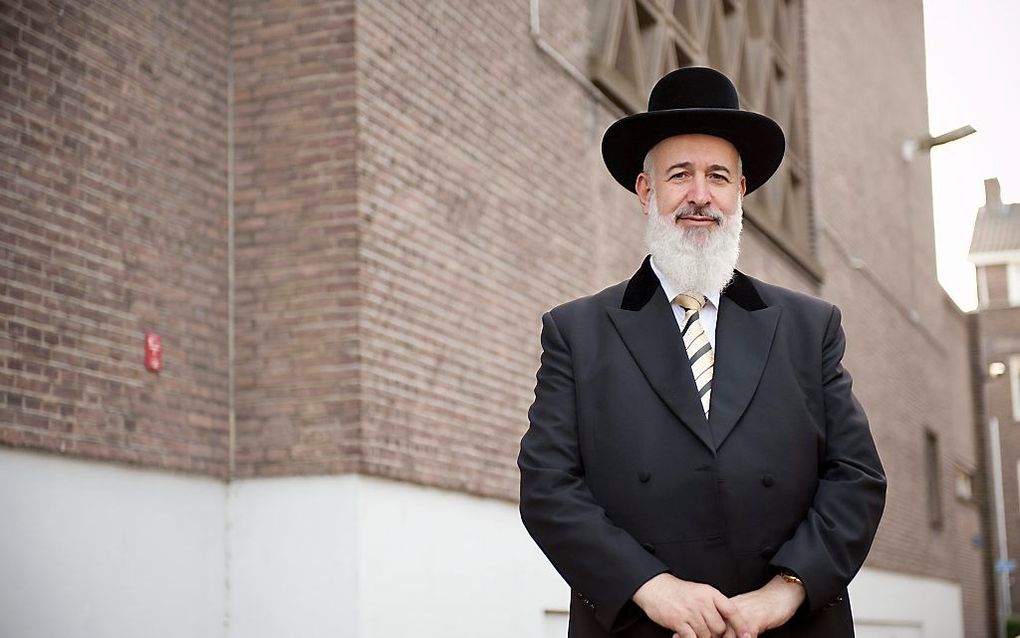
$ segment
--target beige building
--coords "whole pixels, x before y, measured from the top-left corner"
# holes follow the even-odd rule
[[[890,480],[887,510],[869,562],[851,589],[859,636],[987,637],[985,574],[977,503],[957,487],[977,473],[966,320],[936,283],[928,156],[903,159],[902,143],[928,135],[921,2],[811,0],[284,0],[162,3],[21,3],[0,14],[0,322],[0,512],[0,635],[389,636],[412,629],[420,636],[561,636],[569,593],[519,525],[515,460],[538,365],[540,316],[549,307],[628,277],[643,257],[639,207],[603,167],[598,146],[606,125],[641,103],[655,77],[681,63],[713,64],[735,78],[745,104],[779,119],[791,138],[788,159],[769,187],[749,198],[740,268],[758,277],[825,297],[841,306],[858,396],[867,409]],[[161,336],[163,368],[146,370],[143,334]]]

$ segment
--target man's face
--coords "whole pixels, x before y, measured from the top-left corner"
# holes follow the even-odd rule
[[[745,188],[737,152],[732,144],[718,137],[702,135],[684,135],[668,138],[653,148],[646,160],[646,171],[638,177],[636,189],[646,214],[645,244],[656,265],[677,290],[708,295],[723,289],[731,279],[739,254],[739,243],[742,225],[742,198]]]
[[[658,213],[670,223],[684,229],[706,229],[693,235],[708,233],[720,226],[724,220],[718,217],[719,213],[725,216],[738,215],[739,205],[746,189],[746,181],[740,173],[738,151],[729,141],[710,135],[689,134],[670,137],[657,144],[651,151],[652,172],[639,174],[636,190],[645,213],[649,213],[649,199],[655,196]]]

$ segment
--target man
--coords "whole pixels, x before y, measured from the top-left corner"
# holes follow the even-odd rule
[[[884,504],[885,479],[864,412],[852,394],[850,374],[840,364],[846,346],[839,309],[829,303],[736,273],[743,196],[764,184],[780,164],[786,146],[782,129],[768,117],[739,109],[735,88],[725,76],[708,68],[684,68],[665,75],[651,91],[648,111],[620,119],[607,130],[602,144],[604,160],[614,178],[636,194],[647,218],[646,241],[650,255],[630,280],[553,309],[543,317],[542,356],[528,430],[520,444],[521,512],[526,528],[572,588],[569,636],[671,637],[802,636],[836,638],[854,635],[846,586],[862,564],[872,542]]]

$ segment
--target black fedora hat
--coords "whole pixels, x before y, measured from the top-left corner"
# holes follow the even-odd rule
[[[722,73],[708,67],[686,67],[669,72],[657,82],[650,93],[647,112],[630,115],[615,122],[605,132],[602,142],[602,152],[605,163],[613,177],[623,186],[633,192],[637,177],[642,172],[644,158],[650,149],[663,139],[680,134],[705,134],[724,138],[735,146],[741,158],[747,193],[754,191],[768,180],[780,165],[785,151],[785,136],[779,124],[764,115],[740,109],[736,90],[732,82]]]

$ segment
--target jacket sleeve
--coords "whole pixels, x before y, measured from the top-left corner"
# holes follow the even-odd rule
[[[773,568],[790,570],[802,579],[807,595],[801,613],[812,613],[829,604],[841,594],[864,562],[874,538],[885,503],[886,481],[865,413],[853,394],[851,374],[841,364],[846,345],[839,308],[833,306],[824,337],[822,356],[822,387],[824,403],[825,430],[818,485],[811,508],[790,539],[780,547],[771,562]]]
[[[584,466],[579,447],[575,403],[575,389],[570,350],[550,312],[543,316],[541,364],[537,376],[534,402],[529,411],[530,426],[522,440],[518,463],[521,474],[521,495],[520,510],[525,527],[580,601],[592,609],[597,620],[607,631],[617,631],[640,617],[640,609],[630,600],[633,594],[644,582],[669,568],[648,552],[628,533],[613,523],[594,497],[586,483]]]

